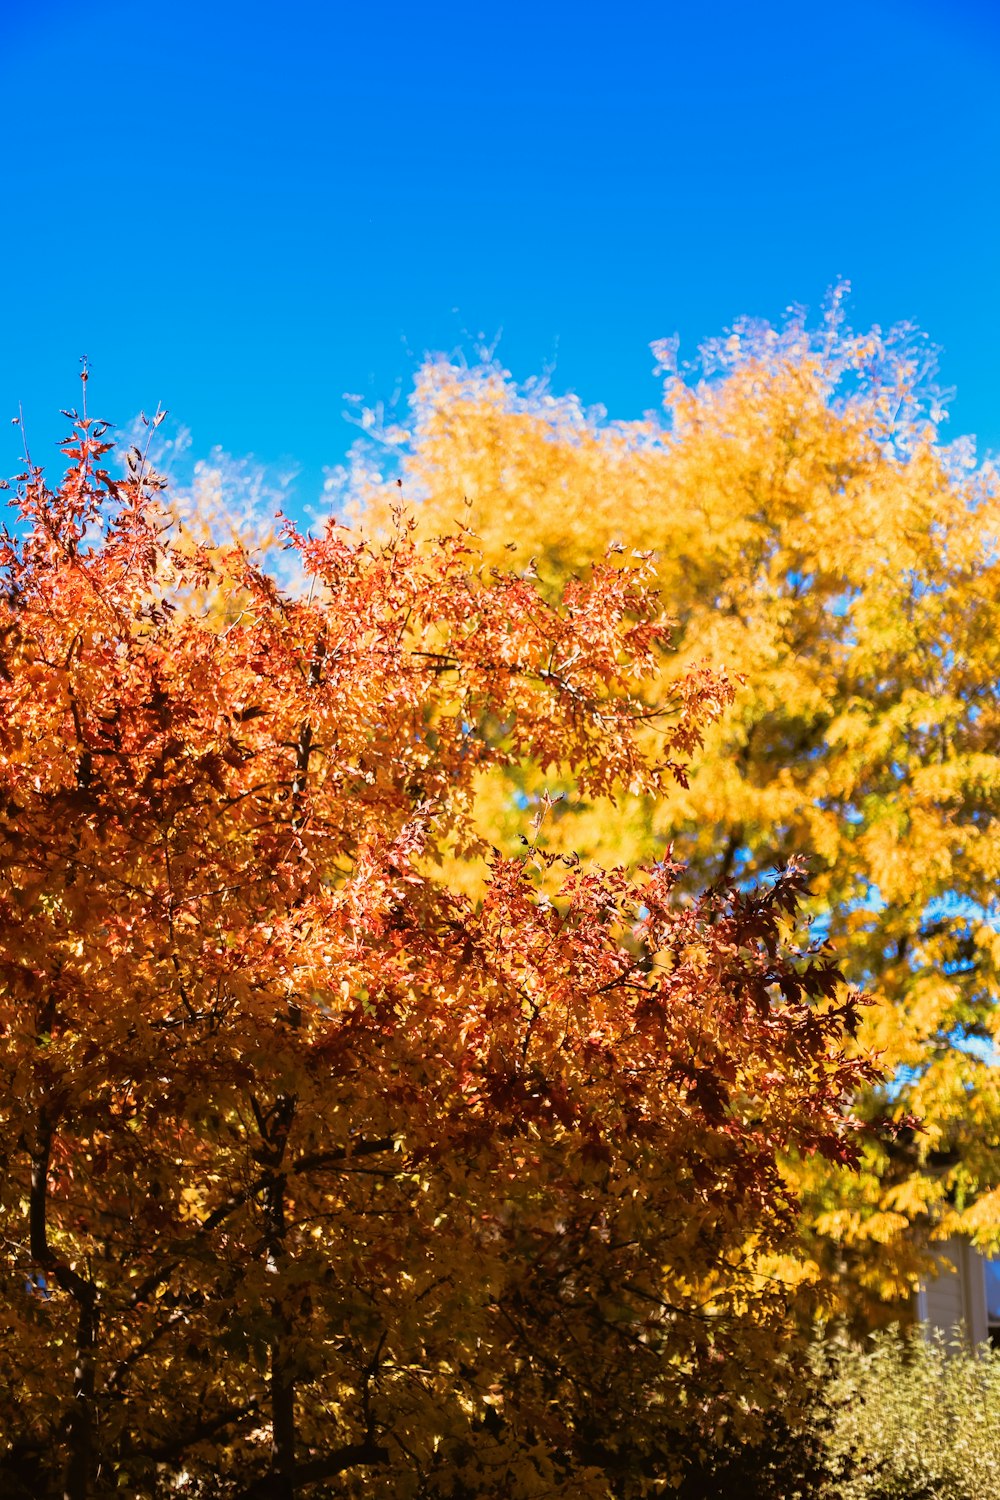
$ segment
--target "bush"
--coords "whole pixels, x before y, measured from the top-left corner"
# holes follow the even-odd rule
[[[760,1441],[723,1440],[710,1450],[689,1449],[683,1460],[677,1500],[1000,1500],[1000,1352],[984,1347],[971,1351],[958,1332],[951,1339],[887,1330],[872,1335],[865,1344],[843,1343],[817,1346],[811,1377],[802,1371],[800,1379],[814,1384],[813,1396],[800,1392],[812,1409],[804,1421],[796,1421],[792,1412],[769,1414]]]
[[[848,1474],[837,1490],[844,1500],[1000,1500],[1000,1353],[985,1347],[971,1352],[957,1334],[951,1340],[885,1331],[872,1335],[867,1347],[845,1346],[821,1356],[827,1372],[824,1409],[833,1413],[825,1444],[831,1467]]]

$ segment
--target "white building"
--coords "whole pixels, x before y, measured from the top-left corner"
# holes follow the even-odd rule
[[[964,1327],[973,1345],[989,1342],[1000,1348],[1000,1259],[985,1257],[964,1240],[953,1238],[935,1247],[935,1253],[942,1265],[941,1274],[922,1285],[917,1294],[916,1308],[918,1320],[927,1327],[950,1335],[959,1324]]]

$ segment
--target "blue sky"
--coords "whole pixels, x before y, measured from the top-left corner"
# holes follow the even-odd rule
[[[914,318],[942,349],[941,381],[957,388],[950,433],[975,432],[984,448],[1000,451],[1000,105],[1000,9],[975,0],[758,5],[376,4],[133,3],[0,0],[0,64],[5,120],[6,229],[2,244],[0,417],[23,405],[36,457],[46,452],[63,427],[57,408],[76,403],[78,355],[91,357],[93,407],[121,424],[160,401],[193,433],[193,447],[299,464],[298,501],[309,504],[356,434],[343,420],[343,392],[389,401],[426,350],[448,350],[502,333],[498,354],[519,379],[553,367],[552,383],[627,418],[657,403],[649,341],[679,333],[683,357],[742,313],[777,318],[790,301],[816,305],[839,276],[852,280],[855,324]],[[0,422],[0,473],[17,467],[17,431]]]

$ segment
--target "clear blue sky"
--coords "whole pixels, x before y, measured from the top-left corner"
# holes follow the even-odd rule
[[[93,406],[118,423],[161,400],[193,433],[196,454],[218,443],[233,454],[300,463],[299,499],[310,502],[355,435],[342,419],[344,391],[389,399],[422,354],[504,330],[498,353],[519,378],[555,364],[553,384],[625,418],[657,403],[648,341],[678,332],[684,355],[743,313],[776,318],[793,300],[815,305],[838,276],[851,278],[856,324],[914,318],[943,350],[942,383],[958,387],[950,432],[976,432],[984,449],[1000,448],[1000,7],[981,0],[847,0],[834,4],[585,4],[253,3],[0,0],[6,223],[2,246],[0,417],[24,404],[37,457],[61,431],[57,408],[76,403],[78,355],[91,357]],[[1,422],[0,473],[17,466],[16,430]]]

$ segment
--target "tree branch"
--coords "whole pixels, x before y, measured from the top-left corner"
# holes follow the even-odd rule
[[[345,1146],[303,1156],[288,1167],[288,1173],[295,1176],[339,1166],[347,1168],[353,1159],[396,1150],[397,1138],[393,1135],[367,1141],[361,1140]],[[217,1206],[194,1230],[193,1240],[195,1244],[226,1220],[235,1211],[257,1197],[267,1186],[271,1176],[265,1172]],[[133,1290],[130,1300],[133,1306],[148,1300],[157,1289],[183,1263],[180,1257],[175,1258],[152,1272]]]
[[[227,1408],[211,1417],[206,1418],[189,1428],[185,1432],[154,1448],[140,1448],[134,1451],[155,1462],[168,1463],[181,1457],[185,1451],[197,1443],[213,1436],[228,1426],[256,1412],[259,1407],[259,1398],[253,1398],[244,1404]]]

